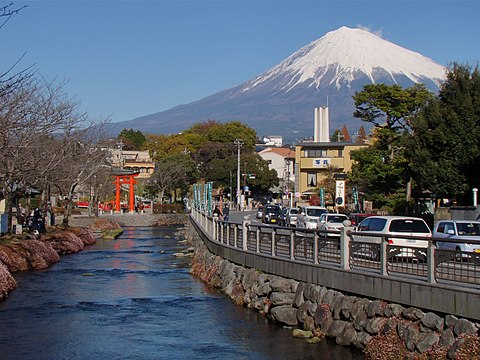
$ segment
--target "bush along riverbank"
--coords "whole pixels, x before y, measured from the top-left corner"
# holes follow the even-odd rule
[[[406,308],[401,305],[347,295],[318,285],[302,282],[262,273],[254,269],[247,269],[211,254],[190,225],[187,237],[195,249],[190,272],[212,287],[220,289],[224,293],[236,304],[253,309],[282,324],[294,328],[292,335],[305,338],[312,343],[319,342],[325,337],[333,338],[340,345],[354,346],[363,351],[366,359],[480,359],[479,324],[450,315],[442,316],[415,308]]]
[[[91,245],[95,244],[97,237],[101,237],[105,234],[109,238],[114,238],[122,233],[120,226],[114,221],[109,220],[107,221],[100,221],[88,227],[48,227],[46,233],[36,237],[31,236],[27,234],[19,236],[11,235],[5,235],[0,238],[0,301],[6,299],[11,291],[17,289],[17,284],[12,274],[20,271],[39,270],[47,268],[51,265],[59,261],[61,255],[76,253],[83,250],[85,246]]]

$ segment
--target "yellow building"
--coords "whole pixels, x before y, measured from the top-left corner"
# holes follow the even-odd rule
[[[351,168],[353,162],[349,154],[353,151],[368,146],[364,144],[356,144],[348,142],[303,142],[295,145],[295,196],[297,201],[307,200],[310,195],[317,193],[321,183],[330,173],[347,173]]]

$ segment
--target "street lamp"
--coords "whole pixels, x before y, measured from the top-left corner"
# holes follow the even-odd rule
[[[244,141],[240,139],[235,139],[234,143],[237,147],[237,209],[240,210],[241,193],[240,188],[240,149],[241,147],[244,143]]]

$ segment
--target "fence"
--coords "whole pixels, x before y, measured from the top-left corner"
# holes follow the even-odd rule
[[[429,245],[425,248],[391,245],[379,235],[362,232],[356,232],[351,228],[345,228],[340,231],[323,231],[272,226],[254,222],[247,218],[240,222],[225,222],[205,215],[199,212],[193,211],[191,216],[213,252],[239,264],[301,281],[313,282],[342,291],[393,301],[399,303],[458,315],[480,320],[480,309],[473,304],[478,302],[480,291],[480,254],[440,249],[435,248],[435,241],[440,239],[401,236],[406,239],[425,240]],[[359,234],[378,238],[377,242],[359,241]]]

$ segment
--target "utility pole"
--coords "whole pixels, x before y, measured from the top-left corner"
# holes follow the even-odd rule
[[[241,201],[240,181],[241,168],[240,167],[240,149],[241,147],[244,143],[244,141],[240,139],[235,139],[234,143],[237,147],[237,209],[239,210],[242,208],[240,207]]]

